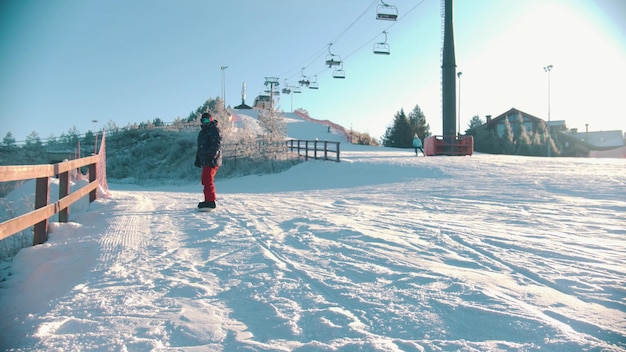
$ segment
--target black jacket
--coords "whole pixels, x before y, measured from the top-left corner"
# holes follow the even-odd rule
[[[198,135],[197,150],[196,157],[194,165],[197,167],[203,167],[207,166],[214,167],[218,167],[222,165],[222,155],[221,146],[222,138],[221,133],[217,125],[217,121],[213,120],[208,124],[201,126],[201,130]]]

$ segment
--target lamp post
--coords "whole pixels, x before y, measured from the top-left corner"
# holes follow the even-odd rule
[[[551,136],[550,131],[551,133],[550,126],[551,122],[550,117],[550,71],[552,70],[553,66],[554,65],[548,65],[543,68],[546,73],[547,71],[548,77],[548,115],[547,136],[547,157],[551,157]]]
[[[94,154],[98,154],[97,153],[98,135],[96,129],[96,125],[98,122],[98,120],[94,120],[96,119],[92,120],[93,126],[94,137],[95,141],[94,146]]]
[[[227,67],[229,66],[222,66],[220,67],[221,71],[221,88],[222,98],[224,106],[224,110],[226,108],[225,99],[225,69],[229,68]]]
[[[457,134],[460,138],[461,134],[461,87],[461,78],[462,72],[458,72],[457,74],[458,82],[459,80],[458,97],[458,116],[457,118],[458,122],[458,127]]]

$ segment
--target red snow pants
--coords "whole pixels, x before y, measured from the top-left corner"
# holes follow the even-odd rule
[[[216,202],[216,195],[214,179],[219,167],[214,167],[206,166],[202,168],[201,182],[204,187],[203,194],[204,192],[204,197],[206,202]]]

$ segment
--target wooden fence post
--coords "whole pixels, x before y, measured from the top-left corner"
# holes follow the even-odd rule
[[[326,141],[324,141],[324,160],[328,160],[328,154],[327,156],[328,149],[327,144],[329,143]]]
[[[50,182],[49,177],[36,178],[35,203],[35,210],[47,206],[49,202],[49,184]],[[48,217],[46,219],[34,225],[34,230],[33,245],[43,244],[47,239],[48,227]]]
[[[97,172],[96,163],[95,163],[88,165],[89,179],[89,183],[94,182],[97,178]],[[93,189],[89,194],[89,201],[90,203],[96,200],[97,198],[97,189]]]
[[[59,199],[62,199],[69,194],[70,187],[69,176],[69,172],[67,171],[59,174]],[[60,210],[58,218],[60,223],[65,223],[69,221],[69,207]]]

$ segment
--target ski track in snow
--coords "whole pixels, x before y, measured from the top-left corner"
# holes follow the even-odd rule
[[[99,252],[92,258],[77,259],[79,278],[74,286],[24,317],[33,334],[19,339],[18,350],[102,350],[129,351],[152,350],[278,350],[473,351],[496,350],[596,350],[617,351],[626,349],[626,267],[625,256],[626,180],[622,163],[604,165],[600,173],[589,160],[547,162],[540,159],[477,156],[470,158],[407,158],[390,156],[380,166],[406,180],[344,188],[321,188],[316,190],[257,193],[220,192],[217,212],[199,213],[194,209],[201,194],[199,185],[197,191],[113,190],[112,199],[99,201],[75,221],[85,224],[74,233],[85,243],[95,242]],[[344,152],[345,163],[322,165],[330,169],[355,167],[369,158],[356,153]],[[359,174],[354,173],[343,176],[358,183]]]

